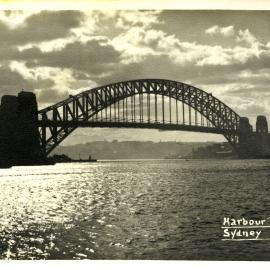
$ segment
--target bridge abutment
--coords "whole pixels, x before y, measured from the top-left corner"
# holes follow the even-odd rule
[[[6,95],[2,97],[0,108],[0,167],[6,167],[18,165],[31,165],[46,163],[46,158],[41,149],[37,120],[37,104],[35,94],[28,92],[21,92],[16,96]]]

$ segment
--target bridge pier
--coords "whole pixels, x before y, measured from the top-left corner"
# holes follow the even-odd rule
[[[39,134],[37,122],[37,104],[35,95],[33,93],[21,91],[17,96],[6,95],[2,97],[0,108],[0,167],[8,167],[18,165],[37,165],[46,163],[46,158],[42,151],[39,138]]]
[[[267,121],[265,116],[259,115],[256,122],[256,131],[254,132],[249,122],[249,119],[245,117],[241,117],[239,127],[240,132],[239,137],[239,154],[238,152],[240,158],[270,158],[270,136],[268,133],[268,126]]]

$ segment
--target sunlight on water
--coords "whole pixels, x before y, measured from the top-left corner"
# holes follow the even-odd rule
[[[253,257],[258,259],[267,258],[270,242],[252,243],[225,243],[220,240],[222,235],[220,228],[223,216],[270,217],[270,161],[264,160],[199,161],[167,160],[143,161],[111,161],[96,163],[59,164],[54,166],[22,167],[1,170],[0,182],[1,196],[0,236],[1,238],[0,255],[2,259],[208,259],[243,259]]]

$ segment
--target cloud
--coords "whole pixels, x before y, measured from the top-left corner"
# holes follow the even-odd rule
[[[221,27],[217,25],[215,25],[205,30],[205,33],[211,35],[222,35],[226,37],[229,37],[234,35],[235,33],[234,26],[232,25],[225,27]]]
[[[255,101],[247,101],[249,102],[242,101],[237,107],[238,111],[240,114],[241,115],[247,115],[250,117],[255,117],[258,115],[266,115],[270,112],[268,111],[267,111],[264,105],[259,103]]]
[[[239,30],[237,38],[238,43],[239,42],[243,41],[247,43],[247,44],[253,46],[251,45],[258,44],[258,40],[255,37],[255,36],[250,33],[249,29],[244,29],[246,30]]]
[[[2,22],[10,28],[11,30],[16,28],[23,24],[28,17],[41,12],[38,10],[0,10],[0,21]]]
[[[94,17],[95,22],[97,31],[102,31],[103,34],[108,30],[115,28],[123,30],[127,30],[132,27],[136,27],[147,28],[153,27],[155,25],[162,24],[162,21],[160,21],[159,16],[162,12],[161,10],[107,10],[103,11],[101,10],[91,12],[91,16]]]
[[[138,10],[130,11],[132,10],[127,10],[125,11],[118,11],[116,16],[117,20],[116,27],[122,28],[126,30],[130,28],[131,26],[134,27],[134,26],[146,28],[150,27],[156,24],[160,24],[163,23],[159,20],[158,15],[162,12],[159,10],[152,10],[146,11],[148,10],[142,11]]]
[[[245,44],[235,44],[234,46],[226,47],[219,45],[198,44],[197,42],[190,42],[182,41],[174,35],[169,35],[161,30],[151,29],[147,29],[136,27],[132,27],[111,40],[111,44],[121,53],[122,62],[128,64],[141,62],[146,58],[152,56],[160,57],[160,56],[165,55],[173,62],[182,65],[193,64],[191,65],[205,66],[210,65],[214,66],[223,65],[244,64],[252,58],[258,58],[264,54],[266,56],[270,55],[270,47],[260,42],[247,30],[243,31],[239,31],[239,35],[237,38],[237,43],[245,42]]]
[[[1,73],[0,80],[0,88],[1,94],[12,94],[16,93],[22,89],[23,88],[27,89],[32,87],[28,80],[24,79],[18,72],[14,71],[12,71],[9,67],[3,66],[1,67],[0,68],[0,75]]]
[[[242,42],[246,44],[251,48],[253,52],[256,57],[260,57],[261,53],[263,53],[263,52],[268,54],[268,56],[270,55],[270,51],[266,44],[261,43],[248,29],[243,30],[245,31],[239,30],[238,35],[236,40],[241,43]]]
[[[17,75],[22,80],[17,80],[20,87],[18,90],[22,88],[27,91],[34,91],[37,95],[37,99],[42,108],[50,103],[54,103],[66,98],[71,94],[74,95],[79,93],[86,89],[84,88],[90,89],[97,86],[95,82],[91,80],[87,73],[75,72],[72,70],[67,68],[51,67],[26,67],[25,63],[21,62],[13,61],[10,64],[9,70]],[[21,82],[28,82],[27,84]],[[78,74],[81,76],[80,78]]]
[[[21,54],[26,58],[27,67],[44,66],[50,67],[67,68],[79,71],[84,71],[90,74],[101,74],[107,70],[113,69],[115,65],[119,62],[120,53],[111,46],[106,39],[100,39],[98,40],[94,39],[84,43],[78,41],[69,44],[61,50],[54,51],[48,52],[43,52],[39,49],[35,47],[22,51]]]
[[[269,107],[270,101],[269,89],[264,86],[263,84],[251,83],[248,81],[230,83],[232,82],[221,84],[199,85],[204,89],[211,93],[238,113],[239,115],[244,116],[251,118],[252,122],[254,123],[255,116],[262,114],[265,115],[269,115],[270,113]]]
[[[262,84],[260,85],[270,84],[270,68],[265,68],[261,69],[257,69],[256,71],[253,71],[249,69],[245,69],[241,71],[237,74],[236,75],[237,78],[236,79],[244,81],[248,81],[251,83]]]
[[[11,68],[7,66],[1,66],[0,69],[0,92],[2,95],[5,94],[15,94],[22,90],[23,89],[27,91],[33,91],[38,87],[50,87],[54,85],[54,81],[48,78],[44,78],[38,77],[36,79],[32,78],[26,78],[17,70],[13,68]]]
[[[69,93],[68,90],[60,91],[55,90],[57,89],[51,88],[48,88],[44,89],[34,90],[37,98],[38,103],[41,104],[40,109],[46,106],[42,105],[45,103],[47,105],[60,101],[68,97]]]
[[[146,30],[142,28],[138,27],[133,27],[116,37],[112,39],[110,43],[111,43],[113,47],[121,53],[122,62],[127,64],[132,63],[141,62],[145,57],[153,55],[159,55],[163,52],[157,50],[158,43],[160,39],[163,35],[163,32],[154,30]]]
[[[8,46],[21,45],[33,42],[37,42],[55,39],[61,37],[65,37],[71,33],[70,30],[73,28],[79,27],[82,19],[83,19],[83,13],[79,11],[41,11],[25,18],[26,19],[12,29],[4,22],[0,20],[0,45],[10,44]]]

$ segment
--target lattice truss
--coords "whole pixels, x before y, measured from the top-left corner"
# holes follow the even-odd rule
[[[207,132],[221,134],[229,141],[235,149],[238,145],[238,136],[240,116],[218,99],[206,92],[190,85],[175,81],[156,79],[143,79],[116,83],[96,88],[82,92],[77,95],[71,96],[67,99],[39,111],[39,116],[40,138],[43,149],[48,154],[73,131],[78,127],[114,127],[153,128],[173,130],[187,130],[199,132]]]

